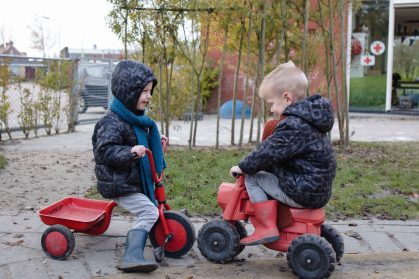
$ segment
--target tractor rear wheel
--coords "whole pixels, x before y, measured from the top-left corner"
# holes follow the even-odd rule
[[[306,234],[299,236],[292,241],[288,249],[287,258],[288,264],[295,274],[300,278],[326,278],[330,277],[335,268],[336,256],[331,244],[329,243],[323,238],[317,235]]]

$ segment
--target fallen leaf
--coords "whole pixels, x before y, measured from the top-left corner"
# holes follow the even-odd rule
[[[344,232],[344,233],[349,236],[359,240],[362,239],[362,238],[358,232],[354,231],[348,231]]]

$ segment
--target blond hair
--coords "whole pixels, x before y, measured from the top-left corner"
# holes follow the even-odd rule
[[[308,81],[306,75],[291,61],[281,64],[268,74],[263,80],[260,86],[259,95],[261,98],[278,97],[285,92],[289,92],[298,100],[302,99],[306,96],[306,92],[308,87]]]

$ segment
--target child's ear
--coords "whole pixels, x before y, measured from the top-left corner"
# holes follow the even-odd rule
[[[294,99],[292,94],[289,92],[285,92],[283,95],[284,98],[288,105],[291,105],[289,104],[293,103]]]

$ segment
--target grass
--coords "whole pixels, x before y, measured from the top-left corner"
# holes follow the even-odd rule
[[[419,143],[353,143],[348,153],[337,152],[338,166],[332,199],[327,206],[328,213],[336,217],[344,216],[355,217],[373,216],[388,219],[406,219],[419,217],[419,205],[417,196],[419,192]]]
[[[419,143],[353,143],[347,152],[336,150],[338,167],[331,200],[326,207],[328,217],[333,219],[375,217],[389,219],[414,219],[419,218],[419,204],[417,196],[419,192]],[[168,150],[166,157],[168,165],[165,175],[166,194],[169,204],[175,209],[187,208],[190,213],[196,215],[206,215],[219,214],[220,210],[216,201],[217,188],[221,182],[235,182],[229,175],[229,169],[239,161],[250,150],[222,150],[206,149],[204,150]],[[98,196],[95,190],[91,189],[87,196],[97,198]]]
[[[7,162],[5,157],[1,154],[0,155],[0,169],[4,169],[5,167]]]
[[[385,74],[380,76],[368,76],[350,79],[350,107],[365,108],[379,110],[384,110],[385,106],[386,90],[386,78]]]

